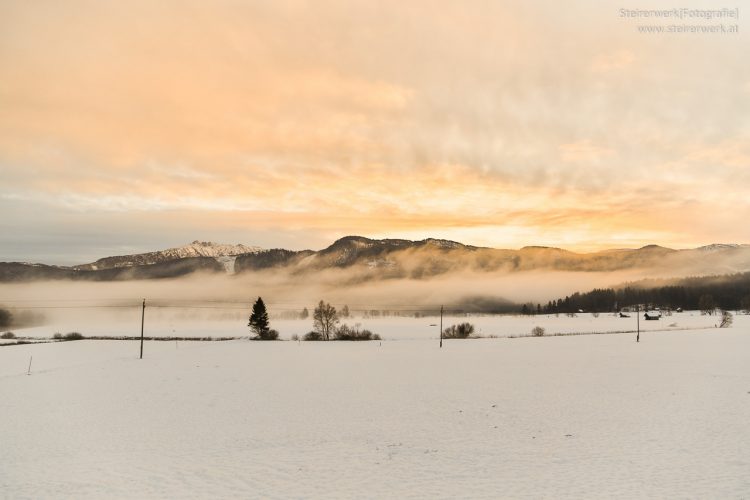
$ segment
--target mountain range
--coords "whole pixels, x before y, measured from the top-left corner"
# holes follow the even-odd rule
[[[676,275],[722,274],[750,270],[750,244],[714,244],[692,249],[678,250],[652,245],[634,249],[609,250],[590,253],[578,253],[552,247],[529,246],[516,250],[478,247],[451,241],[431,238],[418,241],[399,239],[372,239],[359,236],[347,236],[318,251],[309,250],[263,249],[259,247],[196,241],[184,246],[140,254],[106,257],[91,263],[71,266],[58,266],[35,263],[0,262],[0,282],[18,282],[65,279],[104,281],[171,278],[202,272],[220,274],[239,275],[253,271],[281,270],[300,275],[331,270],[352,270],[351,278],[358,281],[393,278],[422,279],[454,272],[504,273],[541,270],[599,272],[635,269],[658,272],[669,270]]]

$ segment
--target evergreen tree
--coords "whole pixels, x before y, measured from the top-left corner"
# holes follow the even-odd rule
[[[704,314],[712,315],[716,309],[716,305],[712,295],[708,294],[705,294],[700,297],[698,302],[698,306],[702,314],[706,315]]]
[[[266,307],[261,297],[258,297],[257,301],[254,303],[248,325],[255,334],[257,339],[265,340],[269,338],[271,331],[269,328],[269,320]]]
[[[0,327],[7,327],[11,325],[12,321],[12,315],[9,311],[0,308]]]
[[[301,311],[300,315],[300,319],[307,319],[309,316],[309,312],[307,308],[306,307]]]

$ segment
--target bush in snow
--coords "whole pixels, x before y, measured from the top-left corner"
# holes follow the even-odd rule
[[[54,339],[59,340],[64,340],[68,341],[79,340],[83,339],[85,337],[83,335],[77,332],[71,332],[66,334],[56,333],[53,336]]]
[[[359,341],[380,340],[380,336],[366,329],[360,330],[358,326],[352,327],[344,324],[336,329],[334,336],[334,340],[349,341]]]
[[[293,341],[299,341],[300,339],[299,335],[295,334],[293,334],[290,339]]]
[[[0,334],[0,339],[15,339],[16,337],[16,335],[12,332],[6,332],[1,335]]]
[[[728,311],[724,310],[721,311],[722,316],[720,324],[720,328],[727,328],[731,326],[733,322],[733,318],[732,314]]]
[[[453,325],[443,330],[443,338],[450,339],[452,338],[457,339],[464,339],[470,337],[474,332],[474,327],[471,323],[465,322],[457,325]]]
[[[269,329],[266,333],[262,340],[278,340],[279,334],[278,330],[273,329]]]
[[[531,334],[532,336],[539,337],[544,335],[546,330],[542,327],[537,326],[532,329]]]
[[[311,331],[309,332],[303,336],[303,340],[306,341],[320,341],[324,340],[322,333],[321,333],[317,331]]]

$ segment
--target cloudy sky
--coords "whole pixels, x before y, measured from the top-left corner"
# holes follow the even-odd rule
[[[353,1],[50,1],[0,0],[0,259],[76,263],[108,255],[178,246],[196,239],[287,248],[321,248],[344,234],[404,238],[444,237],[472,244],[512,248],[528,245],[551,245],[581,251],[655,243],[680,248],[716,242],[750,242],[750,38],[741,5],[739,19],[685,20],[678,24],[738,24],[739,34],[639,34],[637,25],[673,23],[620,17],[621,2],[632,8],[707,7],[711,2],[505,1]]]

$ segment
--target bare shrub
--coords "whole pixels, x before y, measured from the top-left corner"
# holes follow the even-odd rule
[[[366,329],[360,329],[357,327],[351,327],[345,324],[336,329],[334,336],[335,340],[348,341],[359,341],[380,340],[379,336]]]
[[[443,338],[450,339],[462,339],[469,338],[474,332],[474,327],[471,323],[465,322],[457,325],[453,325],[443,330]]]
[[[306,341],[320,341],[324,340],[323,335],[321,332],[315,331],[311,331],[309,332],[303,336],[303,340]]]
[[[0,339],[15,339],[16,337],[16,335],[12,332],[6,332],[1,335],[0,334]]]
[[[264,338],[263,336],[263,340],[278,340],[279,336],[279,332],[275,329],[271,329],[266,332]]]
[[[53,334],[53,339],[57,340],[70,341],[85,339],[83,335],[77,332],[71,332],[64,334],[58,333]]]
[[[731,326],[733,322],[733,316],[730,311],[722,310],[721,313],[722,316],[720,324],[720,328],[727,328]]]
[[[531,334],[532,336],[539,337],[544,336],[545,332],[545,328],[538,326],[536,326],[532,329]]]

